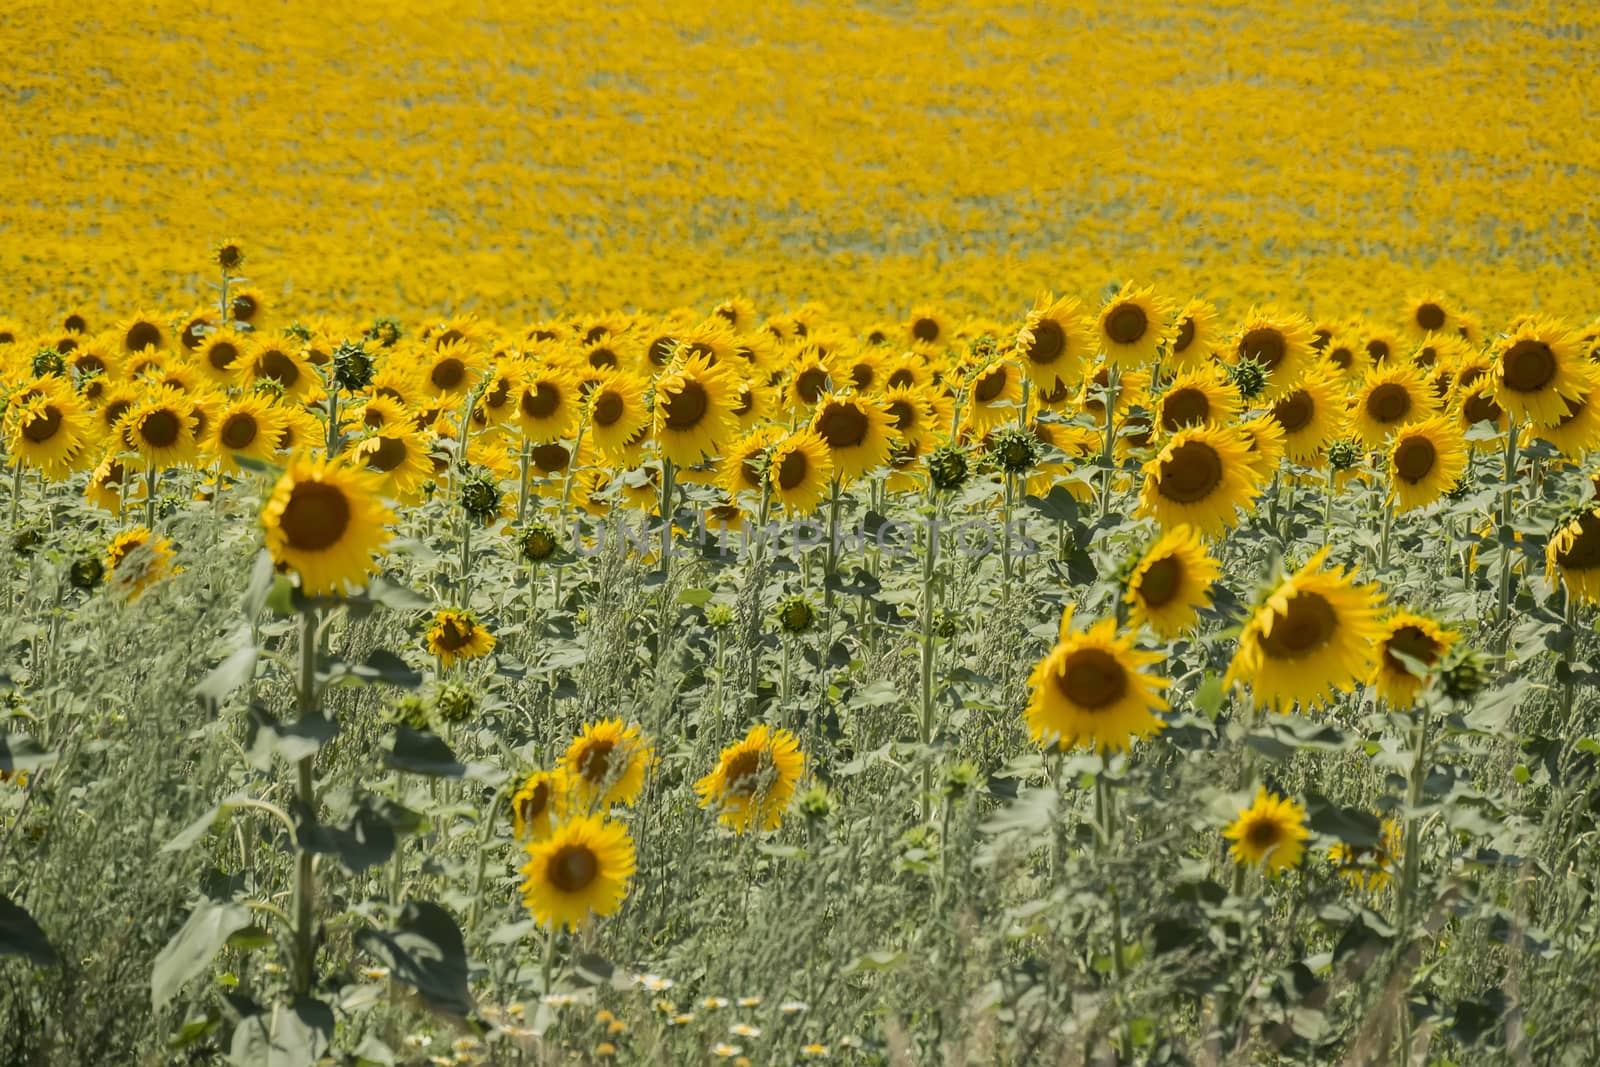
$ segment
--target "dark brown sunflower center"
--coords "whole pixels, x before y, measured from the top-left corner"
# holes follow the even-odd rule
[[[1173,351],[1175,355],[1184,353],[1193,344],[1197,330],[1193,317],[1185,317],[1180,325],[1174,342]]]
[[[247,412],[236,412],[225,419],[219,430],[219,438],[225,447],[236,450],[246,448],[255,441],[259,431],[259,426],[254,416]]]
[[[1330,603],[1319,593],[1304,591],[1295,594],[1288,602],[1284,610],[1273,614],[1271,631],[1261,635],[1260,645],[1265,654],[1274,659],[1293,660],[1304,658],[1314,653],[1330,641],[1338,629],[1339,622],[1337,614]]]
[[[556,412],[560,406],[562,398],[560,389],[548,381],[536,382],[532,389],[524,391],[520,404],[522,412],[530,418],[539,419],[548,418]]]
[[[1368,396],[1365,406],[1368,415],[1381,425],[1396,422],[1405,417],[1411,410],[1412,402],[1409,392],[1403,385],[1390,382],[1377,385]]]
[[[581,844],[566,845],[555,852],[549,859],[546,872],[549,881],[561,892],[570,894],[581,893],[595,880],[599,872],[598,859],[588,846]]]
[[[1416,484],[1426,477],[1434,467],[1437,459],[1437,452],[1432,442],[1423,437],[1410,437],[1401,442],[1396,449],[1392,460],[1397,476],[1412,484]]]
[[[1076,705],[1095,712],[1117,703],[1127,693],[1128,681],[1124,667],[1112,653],[1100,648],[1086,648],[1075,651],[1068,656],[1054,681],[1062,696]]]
[[[446,651],[456,651],[470,643],[476,630],[470,622],[450,618],[442,622],[437,640],[438,645]]]
[[[147,445],[159,448],[172,446],[178,439],[181,427],[180,419],[176,413],[168,409],[161,409],[148,414],[140,421],[139,430],[140,437]]]
[[[1243,358],[1251,359],[1260,364],[1269,371],[1277,368],[1286,356],[1288,349],[1287,339],[1279,329],[1269,326],[1255,328],[1246,332],[1239,344],[1239,355]]]
[[[1280,827],[1276,822],[1269,819],[1255,819],[1249,826],[1245,834],[1248,844],[1254,849],[1264,851],[1277,845],[1281,839]]]
[[[384,473],[391,472],[400,466],[408,457],[409,451],[403,439],[398,437],[380,436],[376,438],[377,444],[367,452],[365,466],[369,469]]]
[[[1058,376],[1050,390],[1042,390],[1038,395],[1040,403],[1047,405],[1060,404],[1068,398],[1070,390],[1068,384]]]
[[[503,376],[496,379],[493,385],[484,396],[483,403],[490,410],[499,409],[507,403],[510,395],[511,384],[509,380]]]
[[[210,325],[209,321],[202,317],[191,320],[184,327],[180,334],[180,342],[185,349],[192,351],[202,343],[205,331]]]
[[[1383,642],[1383,656],[1386,669],[1406,675],[1408,668],[1392,653],[1397,651],[1430,666],[1436,661],[1441,650],[1440,643],[1418,626],[1409,624],[1400,627]]]
[[[1185,570],[1182,563],[1177,557],[1167,556],[1154,561],[1144,570],[1137,589],[1138,596],[1151,608],[1161,608],[1173,600],[1182,585]]]
[[[662,393],[661,402],[665,411],[664,421],[667,427],[674,430],[692,430],[702,422],[709,411],[710,398],[703,384],[692,379],[685,379],[679,391],[674,393]]]
[[[757,792],[761,781],[762,753],[757,750],[740,751],[729,759],[724,775],[726,792],[748,796]]]
[[[671,336],[661,336],[652,341],[647,350],[649,359],[654,365],[663,366],[669,362],[678,346],[678,340]]]
[[[998,397],[1003,391],[1007,382],[1007,372],[1003,365],[980,376],[974,385],[974,398],[981,403],[989,403]]]
[[[1556,357],[1548,344],[1535,339],[1524,339],[1513,344],[1502,357],[1502,376],[1506,386],[1521,393],[1533,393],[1542,390],[1555,378],[1558,367]]]
[[[602,347],[592,350],[588,355],[589,366],[594,369],[600,369],[620,366],[620,361],[616,353],[609,348]]]
[[[1426,345],[1419,348],[1413,359],[1414,364],[1424,368],[1431,368],[1437,363],[1438,352],[1435,347]]]
[[[452,356],[444,358],[434,365],[430,374],[430,380],[434,387],[443,390],[451,390],[459,387],[466,377],[466,367],[463,361]]]
[[[286,353],[273,348],[260,356],[256,364],[257,378],[278,380],[285,388],[292,388],[300,378],[300,369]]]
[[[1582,415],[1587,405],[1589,397],[1587,395],[1579,399],[1561,398],[1566,409],[1565,413],[1558,421],[1558,427],[1566,427]]]
[[[278,522],[290,547],[299,551],[316,552],[329,549],[340,541],[350,524],[353,510],[344,490],[338,486],[316,481],[307,481],[296,484]]]
[[[1221,458],[1211,446],[1202,441],[1187,441],[1171,452],[1159,468],[1157,487],[1162,497],[1186,504],[1198,502],[1208,497],[1221,483],[1224,471]]]
[[[777,473],[777,481],[780,488],[786,491],[794,490],[804,482],[810,470],[809,459],[805,453],[797,449],[787,453],[780,462]]]
[[[125,336],[125,347],[131,352],[138,352],[149,346],[159,346],[162,338],[160,327],[152,323],[141,321],[133,324],[128,330]]]
[[[915,384],[915,375],[909,370],[902,368],[896,370],[890,374],[887,380],[888,388],[908,388]]]
[[[1104,327],[1107,337],[1116,344],[1125,345],[1135,344],[1145,336],[1149,326],[1148,316],[1143,308],[1134,303],[1119,303],[1106,314]]]
[[[1445,310],[1437,304],[1430,302],[1423,302],[1417,308],[1415,314],[1415,321],[1422,330],[1430,332],[1440,330],[1445,324],[1447,317]]]
[[[37,444],[47,441],[54,437],[60,429],[62,422],[62,415],[55,406],[48,406],[30,420],[22,430],[22,434],[28,441]]]
[[[1035,364],[1044,365],[1052,364],[1063,355],[1066,347],[1066,338],[1062,327],[1055,320],[1044,318],[1032,328],[1032,341],[1025,350],[1026,357]]]
[[[1273,408],[1273,416],[1283,427],[1286,433],[1292,434],[1301,430],[1310,424],[1315,413],[1315,403],[1310,394],[1303,389],[1298,390],[1276,403]]]
[[[834,451],[860,446],[864,442],[870,428],[869,418],[859,407],[850,403],[829,403],[817,420],[816,431]]]
[[[809,405],[816,403],[826,385],[828,376],[826,371],[819,367],[813,367],[802,371],[796,378],[795,387],[796,393],[803,402]]]
[[[519,815],[524,823],[531,823],[547,811],[550,797],[550,788],[548,783],[540,782],[532,791],[520,799],[519,806]]]
[[[1199,388],[1183,387],[1168,393],[1161,404],[1161,424],[1164,430],[1173,432],[1187,426],[1203,423],[1210,417],[1210,401],[1205,392]]]
[[[592,420],[597,427],[610,427],[619,421],[623,416],[625,409],[624,401],[617,393],[607,391],[597,398],[593,407]]]
[[[580,775],[586,780],[592,783],[601,783],[605,781],[610,771],[612,755],[615,747],[614,741],[606,740],[594,740],[587,743],[577,761]]]
[[[1466,421],[1473,424],[1486,421],[1497,422],[1504,413],[1488,391],[1484,390],[1474,393],[1463,402],[1462,410]]]
[[[862,362],[857,362],[850,369],[851,380],[857,389],[868,390],[876,379],[876,371],[872,363]]]
[[[1354,361],[1354,352],[1347,346],[1341,345],[1330,350],[1327,357],[1329,361],[1342,370],[1348,370]]]
[[[547,474],[565,470],[570,463],[571,455],[567,448],[558,442],[550,442],[535,446],[530,451],[530,458],[535,466],[542,472]]]
[[[901,431],[915,428],[917,423],[915,406],[908,401],[901,399],[896,399],[886,404],[894,428]]]
[[[250,295],[238,295],[231,302],[231,310],[233,318],[238,321],[249,323],[254,319],[259,309],[259,303]]]
[[[72,332],[83,333],[87,332],[87,323],[85,318],[79,314],[74,313],[68,315],[64,320],[63,325],[65,329]]]
[[[755,396],[754,392],[747,383],[740,385],[733,411],[736,416],[744,416],[752,410],[755,402]]]
[[[1600,509],[1591,509],[1577,519],[1578,530],[1564,548],[1557,551],[1556,557],[1558,565],[1565,570],[1576,571],[1600,568]]]
[[[1391,354],[1391,348],[1387,341],[1379,338],[1375,338],[1367,342],[1366,349],[1374,364],[1381,364],[1388,359]]]
[[[227,340],[219,340],[211,345],[206,353],[207,362],[214,369],[218,371],[227,371],[238,357],[239,353],[237,346]]]
[[[914,320],[911,331],[914,338],[924,342],[935,342],[939,340],[941,331],[939,323],[935,319],[924,316]]]

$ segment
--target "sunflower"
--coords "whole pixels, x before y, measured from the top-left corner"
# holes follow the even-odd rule
[[[907,387],[895,387],[880,395],[879,401],[889,416],[889,427],[900,441],[917,441],[928,435],[948,430],[951,411],[946,400],[936,406],[923,391]]]
[[[1592,367],[1586,366],[1582,372],[1589,382],[1582,396],[1576,399],[1562,398],[1567,412],[1556,424],[1548,426],[1530,425],[1524,434],[1548,441],[1570,459],[1579,460],[1600,444],[1600,376]]]
[[[1223,831],[1223,836],[1232,842],[1231,851],[1237,864],[1259,864],[1273,874],[1298,866],[1305,849],[1304,843],[1310,836],[1304,808],[1293,800],[1269,792],[1264,786],[1260,786],[1250,807],[1240,811],[1236,820]]]
[[[1040,389],[1051,389],[1062,383],[1076,382],[1081,378],[1083,366],[1093,354],[1093,335],[1081,312],[1079,300],[1063,295],[1059,300],[1047,293],[1037,299],[1016,336],[1015,352],[1025,374]]]
[[[78,346],[66,359],[67,368],[78,378],[80,391],[84,389],[91,380],[103,383],[121,378],[121,360],[109,346],[98,340],[92,340]]]
[[[740,334],[748,332],[755,327],[757,314],[754,304],[748,299],[741,297],[735,297],[722,302],[713,309],[712,314],[732,331]]]
[[[1351,428],[1368,448],[1381,448],[1391,433],[1404,426],[1431,418],[1436,410],[1434,399],[1420,368],[1407,364],[1376,365],[1367,375],[1362,385],[1353,398],[1350,422]]]
[[[398,424],[393,428],[374,432],[361,439],[351,450],[352,461],[379,476],[378,491],[384,496],[406,503],[414,503],[419,497],[423,484],[435,474],[428,436],[420,431]]]
[[[567,436],[577,421],[581,412],[582,400],[577,382],[570,374],[549,366],[529,367],[522,378],[516,401],[514,420],[529,442],[537,443],[557,441]]]
[[[1470,346],[1453,334],[1429,334],[1420,341],[1412,354],[1411,361],[1416,365],[1429,370],[1436,368],[1452,368],[1473,355]]]
[[[291,454],[304,449],[320,448],[324,445],[323,424],[302,406],[281,408],[284,419],[277,441],[277,452]]]
[[[654,762],[654,749],[636,724],[626,724],[619,718],[587,723],[582,733],[571,742],[559,764],[572,783],[572,796],[581,806],[591,810],[620,803],[632,806],[642,789],[646,774]]]
[[[828,359],[813,346],[808,346],[796,355],[790,367],[783,395],[784,406],[790,411],[798,415],[807,414],[830,389],[834,376],[833,369]],[[893,384],[892,376],[888,381]]]
[[[834,472],[834,462],[828,445],[820,435],[808,429],[790,433],[772,445],[768,452],[768,475],[773,499],[795,515],[808,514],[816,508],[827,494]]]
[[[379,499],[380,485],[377,476],[338,460],[295,458],[280,478],[261,515],[267,549],[280,568],[299,573],[302,591],[308,595],[337,594],[347,588],[363,584],[374,569],[374,557],[391,539],[387,524],[395,518]]]
[[[145,465],[158,469],[192,463],[197,456],[198,448],[194,424],[195,406],[189,398],[176,390],[164,386],[146,391],[118,421],[115,430],[118,441],[124,450],[136,452]]]
[[[295,345],[279,340],[267,340],[255,343],[233,365],[234,382],[241,388],[249,390],[263,383],[274,383],[281,388],[284,394],[299,399],[305,399],[322,387],[321,379]]]
[[[702,808],[715,808],[721,822],[740,834],[754,828],[760,831],[773,831],[779,827],[803,771],[805,760],[796,739],[789,731],[760,724],[753,727],[742,740],[722,750],[715,769],[694,784]]]
[[[180,573],[170,565],[174,555],[171,543],[167,538],[154,536],[148,528],[141,526],[118,533],[107,548],[107,565],[110,587],[130,599],[137,597],[150,586],[170,573]]]
[[[523,903],[536,921],[548,928],[564,927],[576,931],[593,916],[607,916],[620,909],[636,867],[635,848],[625,828],[597,814],[572,818],[557,825],[546,837],[526,843],[527,861],[521,868]]]
[[[738,377],[734,380],[732,410],[741,431],[748,431],[762,424],[772,421],[778,417],[775,393],[772,388],[746,377]]]
[[[811,431],[826,443],[835,476],[845,482],[887,464],[893,443],[892,419],[880,400],[861,396],[826,394],[820,399],[810,425]]]
[[[1404,347],[1399,337],[1386,329],[1369,327],[1365,332],[1362,343],[1369,365],[1374,368],[1381,368],[1392,360],[1397,360]]]
[[[1401,511],[1425,506],[1438,499],[1455,485],[1466,468],[1468,455],[1463,434],[1454,420],[1446,415],[1402,427],[1391,439],[1388,459],[1391,493]]]
[[[232,321],[257,328],[266,316],[267,301],[263,292],[254,288],[242,288],[234,291],[229,302],[229,313]]]
[[[1163,535],[1145,551],[1128,580],[1124,600],[1129,608],[1129,621],[1132,626],[1146,625],[1159,636],[1166,639],[1176,638],[1196,624],[1199,610],[1210,606],[1210,585],[1220,576],[1220,566],[1208,554],[1198,534],[1188,526],[1179,526]]]
[[[902,389],[925,390],[931,388],[934,383],[934,369],[926,354],[916,351],[907,351],[891,360],[885,365],[883,379],[885,388],[889,390]]]
[[[1268,374],[1267,384],[1261,395],[1262,400],[1271,402],[1288,393],[1300,380],[1313,363],[1314,353],[1310,323],[1302,316],[1269,308],[1252,308],[1241,325],[1232,349],[1230,362],[1236,365],[1248,359],[1261,366]]]
[[[953,339],[951,327],[947,318],[942,312],[930,306],[922,306],[913,310],[903,328],[903,338],[909,345],[918,343],[939,347],[948,346]]]
[[[130,482],[124,464],[113,454],[107,454],[90,474],[85,487],[85,498],[94,505],[112,513],[119,513],[123,505],[122,494]]]
[[[250,344],[244,335],[231,329],[208,332],[195,354],[194,365],[215,383],[225,386],[232,385],[237,381],[236,366]]]
[[[497,640],[479,621],[473,612],[448,609],[436,612],[426,636],[427,651],[439,658],[441,666],[447,668],[458,662],[479,658],[493,651]]]
[[[1218,341],[1217,311],[1211,303],[1201,300],[1191,300],[1180,309],[1175,318],[1175,329],[1170,355],[1171,365],[1180,372],[1199,369],[1207,364]]]
[[[225,471],[233,472],[239,469],[236,457],[241,455],[268,462],[276,451],[278,439],[287,420],[284,410],[266,397],[258,394],[245,394],[226,403],[217,414],[206,440],[206,448],[216,455]]]
[[[56,387],[40,393],[6,410],[7,452],[21,465],[40,469],[46,478],[57,482],[92,461],[88,448],[95,425],[79,399],[66,388]]]
[[[1165,727],[1156,714],[1169,706],[1160,693],[1170,682],[1140,669],[1163,660],[1163,653],[1140,651],[1134,647],[1136,631],[1117,636],[1115,619],[1106,619],[1079,633],[1071,630],[1065,617],[1059,642],[1033,669],[1028,681],[1032,692],[1024,718],[1034,742],[1046,748],[1088,747],[1100,751],[1126,751],[1134,738],[1148,738]]]
[[[433,349],[420,351],[416,364],[425,387],[431,396],[438,398],[464,398],[476,383],[478,377],[485,368],[485,358],[482,352],[463,340],[440,341]]]
[[[1210,536],[1219,536],[1235,523],[1238,509],[1249,505],[1257,492],[1247,446],[1236,431],[1214,427],[1194,427],[1176,433],[1157,455],[1144,464],[1145,481],[1141,494],[1141,512],[1153,516],[1164,531],[1187,523]]]
[[[1557,425],[1567,410],[1562,401],[1580,399],[1589,383],[1584,373],[1575,333],[1552,319],[1539,319],[1524,325],[1496,345],[1490,374],[1496,402],[1515,419],[1526,419],[1542,425]]]
[[[141,310],[117,326],[117,334],[124,352],[131,355],[151,349],[160,350],[166,348],[169,342],[169,332],[161,318]]]
[[[1249,682],[1256,704],[1280,709],[1298,702],[1308,708],[1324,705],[1331,689],[1347,692],[1369,674],[1382,628],[1378,618],[1382,599],[1375,585],[1355,585],[1353,572],[1322,569],[1329,551],[1325,546],[1296,573],[1280,582],[1254,611],[1239,638],[1237,651],[1227,671],[1226,683]]]
[[[679,466],[692,466],[712,455],[737,432],[738,422],[732,411],[732,381],[726,368],[713,368],[702,354],[674,362],[654,383],[654,438],[661,455]]]
[[[494,364],[487,373],[472,416],[474,426],[480,428],[501,427],[513,417],[521,397],[521,382],[523,371],[516,361],[507,359]]]
[[[1412,706],[1429,679],[1413,673],[1413,666],[1399,658],[1401,654],[1415,661],[1425,672],[1430,672],[1450,650],[1458,635],[1427,617],[1401,610],[1384,622],[1378,640],[1377,655],[1368,681],[1392,708],[1404,709]]]
[[[1546,578],[1552,585],[1558,572],[1569,595],[1584,603],[1600,603],[1600,506],[1589,506],[1553,532],[1546,549]]]
[[[1110,386],[1111,366],[1103,361],[1086,374],[1078,393],[1077,404],[1081,411],[1092,416],[1100,425],[1105,423],[1105,392]],[[1113,400],[1113,412],[1119,420],[1134,406],[1147,406],[1152,377],[1148,372],[1124,370],[1117,375],[1117,386]]]
[[[631,373],[619,372],[602,376],[586,397],[590,438],[601,455],[610,461],[619,462],[636,459],[651,424],[651,413],[645,401],[645,383]]]
[[[1116,367],[1137,368],[1153,363],[1170,334],[1166,320],[1171,310],[1165,302],[1158,298],[1152,287],[1136,288],[1130,283],[1125,285],[1102,306],[1096,322],[1097,337],[1106,362]]]
[[[715,482],[734,500],[742,493],[760,494],[765,483],[765,457],[769,447],[785,434],[781,427],[765,426],[747,435],[731,445],[720,462]]]
[[[1330,848],[1328,857],[1337,875],[1353,888],[1376,892],[1387,885],[1401,850],[1401,826],[1393,819],[1384,819],[1380,825],[1380,840],[1373,845],[1355,846],[1340,842]]]
[[[510,802],[514,838],[519,841],[542,841],[548,838],[554,830],[567,816],[569,785],[565,773],[559,769],[554,771],[538,770],[529,775],[513,795]]]
[[[1155,402],[1155,419],[1162,433],[1170,434],[1191,426],[1207,424],[1228,425],[1237,419],[1242,403],[1237,390],[1214,370],[1209,368],[1182,373],[1175,378],[1166,390]]]
[[[1328,441],[1340,432],[1344,411],[1343,397],[1333,384],[1315,370],[1303,377],[1299,383],[1272,404],[1270,414],[1284,429],[1284,452],[1294,462],[1307,463],[1314,459]]]
[[[1321,365],[1333,368],[1336,373],[1345,380],[1361,380],[1371,366],[1364,347],[1355,337],[1336,333],[1329,341],[1323,352]]]
[[[380,430],[399,432],[411,429],[417,425],[415,416],[404,403],[390,395],[372,395],[359,402],[359,406],[345,408],[341,411],[350,421],[347,427],[357,432]]]
[[[1007,422],[1015,422],[1019,415],[1022,396],[1022,376],[1016,364],[1008,359],[996,359],[967,373],[964,394],[963,422],[976,434],[981,434],[991,428]]]
[[[1410,300],[1406,315],[1406,329],[1419,340],[1429,334],[1454,333],[1456,326],[1455,317],[1444,297],[1437,293],[1428,293]]]

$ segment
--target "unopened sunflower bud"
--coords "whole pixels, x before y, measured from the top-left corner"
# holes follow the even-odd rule
[[[777,607],[775,614],[780,627],[785,633],[798,634],[808,631],[815,622],[815,611],[809,600],[802,595],[792,595],[781,601]]]
[[[967,480],[969,473],[969,466],[964,448],[947,444],[938,447],[927,457],[927,466],[933,487],[941,491],[953,491],[959,489]]]
[[[997,432],[990,438],[989,451],[1002,470],[1011,474],[1025,473],[1034,467],[1038,460],[1040,451],[1040,441],[1031,431],[1009,426]]]

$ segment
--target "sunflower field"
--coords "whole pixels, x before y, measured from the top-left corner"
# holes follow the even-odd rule
[[[1600,1052],[1600,326],[1593,67],[1600,8],[1527,3],[986,5],[529,5],[500,0],[228,6],[17,1],[5,10],[0,248],[0,1065],[905,1064],[1595,1064]]]

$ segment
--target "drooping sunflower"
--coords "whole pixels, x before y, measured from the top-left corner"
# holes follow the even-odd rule
[[[1211,558],[1198,534],[1191,527],[1179,526],[1163,535],[1146,550],[1128,580],[1124,600],[1129,608],[1130,626],[1146,625],[1159,636],[1166,639],[1176,638],[1197,624],[1199,610],[1210,605],[1210,586],[1222,573],[1219,564]]]
[[[1067,619],[1063,620],[1061,639],[1035,667],[1028,680],[1032,693],[1024,718],[1034,742],[1048,749],[1091,748],[1098,751],[1126,751],[1134,738],[1149,738],[1165,726],[1156,713],[1169,708],[1160,692],[1170,682],[1142,669],[1163,660],[1162,653],[1141,651],[1134,647],[1135,631],[1117,636],[1115,619],[1107,618],[1080,632],[1071,630]]]
[[[267,547],[276,564],[299,574],[302,591],[308,595],[339,594],[349,587],[363,585],[374,568],[374,557],[391,540],[388,525],[395,517],[381,501],[379,477],[340,460],[299,458],[290,462],[261,513]]]
[[[1584,603],[1600,603],[1600,506],[1590,506],[1565,522],[1553,532],[1546,549],[1546,577],[1552,584],[1558,573],[1569,595]]]
[[[1016,336],[1015,354],[1024,372],[1038,388],[1048,390],[1060,384],[1074,383],[1081,379],[1084,364],[1093,356],[1094,338],[1077,299],[1064,295],[1058,299],[1047,293],[1037,299]]]
[[[890,415],[881,402],[873,398],[848,394],[826,394],[819,401],[810,424],[811,431],[826,443],[835,476],[845,481],[855,478],[888,463],[893,440]]]
[[[1429,618],[1402,609],[1384,622],[1378,641],[1378,653],[1368,680],[1391,707],[1401,710],[1411,707],[1430,679],[1413,673],[1412,665],[1399,658],[1401,654],[1416,661],[1424,671],[1431,671],[1448,653],[1459,635]]]
[[[1175,331],[1171,348],[1170,359],[1174,369],[1180,372],[1200,369],[1209,362],[1219,339],[1219,332],[1216,308],[1209,301],[1191,300],[1181,308],[1175,317]]]
[[[16,462],[41,470],[45,477],[53,481],[59,480],[93,462],[89,449],[95,425],[78,398],[67,388],[51,388],[9,408],[5,415],[7,450]]]
[[[131,599],[136,598],[152,585],[170,573],[179,573],[171,566],[174,554],[170,539],[154,536],[148,528],[141,526],[120,533],[114,537],[107,550],[108,585],[114,590]]]
[[[1171,438],[1159,453],[1142,466],[1145,476],[1140,511],[1155,518],[1164,531],[1188,524],[1213,537],[1221,535],[1236,522],[1238,509],[1249,506],[1257,492],[1248,450],[1237,431],[1204,426],[1182,430]]]
[[[1303,316],[1270,308],[1252,308],[1239,328],[1229,359],[1234,365],[1250,359],[1268,372],[1267,384],[1260,398],[1268,402],[1274,401],[1293,389],[1313,363],[1314,353],[1310,323]]]
[[[1306,812],[1297,802],[1268,791],[1265,786],[1260,786],[1250,807],[1241,810],[1236,820],[1223,831],[1223,836],[1231,842],[1231,851],[1236,863],[1261,865],[1273,874],[1297,866],[1302,858],[1310,832],[1306,824]]]
[[[1348,692],[1369,675],[1382,629],[1380,621],[1381,597],[1376,585],[1356,585],[1353,572],[1323,569],[1329,549],[1324,547],[1293,575],[1283,579],[1254,611],[1239,638],[1237,651],[1226,674],[1226,684],[1249,683],[1255,704],[1281,710],[1298,702],[1308,709],[1326,704],[1331,690]]]
[[[829,491],[834,472],[834,462],[825,439],[808,429],[789,434],[771,446],[768,455],[768,476],[773,500],[783,505],[791,515],[804,515],[814,511]]]
[[[1107,363],[1114,366],[1128,368],[1142,368],[1154,362],[1161,347],[1170,337],[1169,319],[1171,308],[1148,286],[1140,288],[1128,283],[1104,303],[1096,320],[1096,331],[1100,349]]]
[[[779,827],[802,774],[805,760],[796,739],[789,731],[757,724],[740,741],[723,749],[714,770],[695,783],[701,808],[715,808],[719,821],[739,833],[750,830],[771,831]]]
[[[574,806],[593,811],[619,803],[632,806],[643,787],[646,774],[654,763],[654,749],[637,724],[625,724],[620,717],[588,723],[580,735],[571,742],[559,764],[571,782]]]
[[[1342,393],[1320,373],[1313,371],[1304,376],[1298,384],[1272,404],[1271,415],[1284,428],[1284,452],[1295,462],[1306,463],[1314,459],[1328,441],[1339,433],[1343,419],[1344,406]]]
[[[536,443],[556,441],[567,436],[578,420],[582,402],[577,382],[569,373],[551,366],[530,366],[522,375],[515,402],[514,420],[529,442]]]
[[[536,921],[548,928],[576,930],[588,922],[591,916],[605,916],[617,912],[626,896],[636,865],[635,848],[626,828],[597,814],[575,817],[558,824],[543,840],[530,840],[526,847],[528,859],[519,871],[524,877],[521,889],[524,904]]]
[[[206,448],[217,457],[226,472],[235,472],[240,469],[236,458],[241,455],[269,462],[276,451],[278,439],[287,420],[285,410],[265,396],[258,394],[245,394],[229,401],[218,412],[206,440]]]
[[[1393,819],[1384,819],[1380,825],[1380,839],[1376,844],[1365,846],[1352,846],[1342,841],[1330,847],[1328,856],[1336,874],[1353,888],[1377,892],[1388,884],[1401,850],[1401,826]]]
[[[737,433],[738,422],[732,411],[732,379],[726,367],[713,367],[701,354],[675,361],[656,379],[654,387],[654,438],[662,456],[680,466],[693,466],[706,457],[715,455],[722,445]]]
[[[1406,329],[1415,337],[1420,339],[1431,333],[1438,334],[1455,331],[1455,316],[1445,298],[1437,292],[1430,292],[1414,298],[1409,302],[1406,315]]]
[[[1494,360],[1490,374],[1496,402],[1515,419],[1526,419],[1542,425],[1556,425],[1567,411],[1563,400],[1580,398],[1588,385],[1575,333],[1553,319],[1541,318],[1525,324],[1495,346]]]
[[[1468,453],[1463,434],[1454,420],[1447,416],[1436,417],[1405,426],[1393,435],[1389,450],[1388,463],[1392,495],[1400,511],[1426,506],[1435,501],[1454,486],[1467,467]]]
[[[192,400],[176,390],[168,387],[157,387],[145,391],[118,421],[115,432],[119,443],[124,450],[137,453],[144,464],[159,470],[192,463],[199,452],[195,429],[195,407]]]
[[[1237,420],[1242,404],[1238,391],[1225,378],[1209,368],[1180,373],[1155,402],[1156,423],[1161,433],[1168,434],[1193,426],[1207,424],[1228,425]]]
[[[442,667],[447,668],[457,663],[485,656],[496,647],[496,639],[471,611],[444,609],[436,612],[426,635],[426,644],[429,652],[438,658]]]
[[[1350,427],[1368,448],[1381,448],[1389,436],[1401,427],[1431,418],[1436,410],[1434,399],[1420,368],[1408,364],[1397,363],[1384,366],[1374,366],[1351,401]]]
[[[510,808],[513,825],[513,837],[519,841],[542,841],[548,839],[556,828],[567,816],[569,783],[564,772],[558,769],[535,771],[526,778],[510,800]]]

